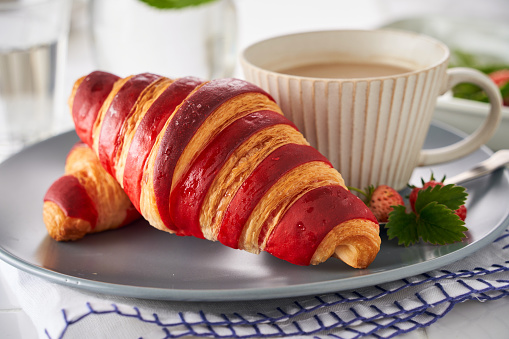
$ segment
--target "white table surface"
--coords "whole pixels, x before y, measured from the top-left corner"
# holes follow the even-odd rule
[[[314,0],[313,5],[319,4],[329,10],[319,10],[320,20],[314,20],[310,11],[320,6],[310,7],[310,1],[290,0],[236,0],[239,18],[239,50],[253,42],[269,36],[296,31],[338,28],[371,28],[376,27],[399,15],[405,10],[411,14],[447,10],[455,6],[454,1],[426,1],[427,7],[423,7],[422,1],[370,0],[345,1],[341,0]],[[492,339],[509,338],[509,322],[507,318],[509,311],[509,298],[503,298],[498,300],[485,302],[469,301],[457,305],[443,318],[426,328],[414,331],[399,337],[405,339],[418,339],[423,338],[434,339],[453,338]],[[71,86],[75,79],[95,69],[86,29],[87,20],[86,11],[87,0],[76,0],[69,49],[67,73],[67,86]],[[23,310],[8,286],[4,277],[0,275],[0,339],[27,339],[38,338],[35,328],[30,319]],[[484,16],[505,17],[508,12],[507,0],[493,0],[491,7],[489,1],[481,3],[488,5],[475,14]],[[64,131],[72,126],[69,117],[62,117],[60,128]],[[273,25],[259,25],[259,17],[256,13],[263,12],[266,21]],[[461,4],[466,5],[472,2],[462,0]],[[410,2],[420,7],[410,6]],[[46,338],[41,333],[39,338]]]

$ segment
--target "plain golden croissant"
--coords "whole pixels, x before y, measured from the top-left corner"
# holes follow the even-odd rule
[[[225,245],[255,253],[266,251],[277,257],[298,265],[319,264],[334,255],[357,269],[367,267],[374,259],[380,248],[379,226],[375,218],[362,201],[347,190],[341,176],[324,156],[310,146],[293,124],[285,117],[271,96],[253,84],[237,79],[217,79],[208,82],[188,76],[174,80],[148,73],[122,78],[98,70],[80,79],[75,84],[69,102],[78,137],[94,150],[104,168],[117,180],[141,214],[151,225],[161,230],[183,236],[192,236],[221,242]]]
[[[54,182],[47,191],[44,198],[43,211],[43,219],[50,236],[56,240],[60,241],[77,240],[90,233],[100,232],[121,227],[141,217],[117,181],[104,170],[93,151],[85,143],[77,143],[70,151],[66,159],[65,174]]]

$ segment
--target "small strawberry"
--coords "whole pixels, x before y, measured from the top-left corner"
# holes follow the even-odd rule
[[[414,186],[408,186],[413,189],[412,190],[408,198],[412,209],[415,213],[415,202],[417,198],[419,191],[424,190],[429,187],[434,187],[437,185],[443,185],[443,181],[445,180],[445,177],[440,181],[435,180],[434,176],[432,173],[430,180],[426,182],[422,178],[421,180],[422,184],[421,188]]]
[[[387,222],[388,220],[389,213],[393,210],[393,206],[400,205],[404,205],[404,201],[402,197],[396,190],[391,187],[387,185],[380,185],[376,187],[371,185],[364,191],[353,188],[349,188],[362,194],[365,197],[364,201],[370,210],[372,211],[378,222]]]
[[[412,190],[408,197],[410,205],[413,211],[416,212],[415,208],[415,204],[418,195],[420,191],[425,190],[429,187],[434,187],[438,185],[444,186],[445,177],[440,181],[436,181],[432,173],[430,180],[426,182],[421,178],[422,183],[422,187],[409,186]],[[455,212],[463,222],[466,218],[467,212],[465,205],[461,205]]]
[[[502,87],[504,85],[509,82],[509,69],[500,69],[489,74],[489,76],[492,80],[498,87]]]
[[[509,106],[509,69],[500,69],[489,74],[489,76],[492,80],[498,87],[500,89],[503,101],[504,106]]]
[[[387,222],[389,214],[393,209],[392,205],[393,206],[404,205],[404,201],[401,195],[395,190],[391,187],[387,185],[379,185],[372,193],[371,198],[368,206],[375,216],[379,222]]]
[[[463,221],[465,221],[467,214],[467,210],[465,205],[461,205],[456,211],[455,209],[455,214],[457,214],[459,218]]]

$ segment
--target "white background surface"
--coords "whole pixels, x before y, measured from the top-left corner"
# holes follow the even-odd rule
[[[509,2],[505,0],[493,0],[489,1],[467,0],[450,1],[438,0],[358,0],[354,1],[338,0],[316,0],[312,1],[290,0],[235,0],[238,9],[239,37],[239,51],[251,43],[275,35],[307,30],[346,28],[374,28],[402,16],[432,13],[438,14],[449,13],[453,15],[489,18],[495,20],[506,20],[509,15]],[[496,339],[509,337],[509,324],[507,320],[509,312],[509,298],[504,298],[496,301],[484,302],[470,301],[458,305],[442,319],[424,329],[414,331],[399,337],[404,339],[413,338],[471,338]],[[69,47],[67,79],[67,88],[71,88],[75,79],[95,69],[90,41],[87,32],[86,0],[76,0]],[[4,278],[0,275],[0,338],[4,339],[16,338],[29,339],[38,337],[34,327],[5,282]],[[69,116],[60,117],[60,129],[64,130],[72,128]],[[236,76],[243,76],[237,67]]]

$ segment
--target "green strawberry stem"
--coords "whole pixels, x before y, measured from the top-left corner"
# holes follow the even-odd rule
[[[367,187],[366,191],[360,189],[355,187],[347,186],[347,188],[351,191],[357,192],[365,197],[363,200],[368,207],[369,207],[371,198],[375,189],[376,188],[372,185],[371,185]]]
[[[357,192],[365,196],[366,196],[366,192],[362,190],[355,187],[347,186],[347,187],[349,190]]]

